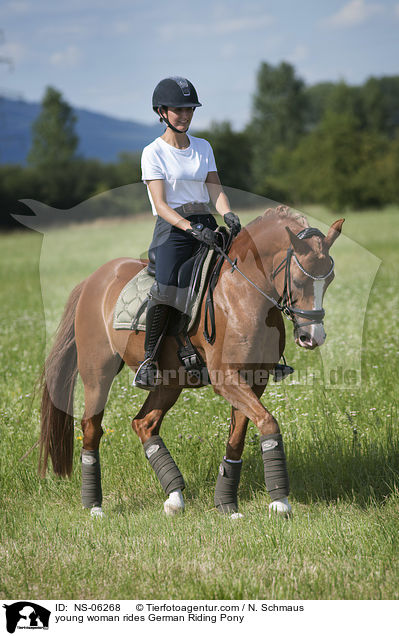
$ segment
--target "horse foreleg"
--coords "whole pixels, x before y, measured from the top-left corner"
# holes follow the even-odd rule
[[[214,384],[214,391],[225,398],[247,418],[252,420],[259,430],[261,450],[264,467],[265,483],[272,501],[269,507],[269,513],[275,512],[285,515],[291,514],[291,507],[288,501],[289,489],[289,484],[286,460],[282,437],[277,421],[273,416],[263,405],[260,401],[256,390],[250,387],[239,374],[238,370],[228,369],[223,373],[224,383]],[[247,423],[243,418],[236,435],[232,434],[231,438],[237,448],[232,452],[236,456],[242,449]],[[227,475],[227,480],[233,477]]]
[[[165,388],[161,386],[155,391],[150,393],[140,411],[132,422],[133,429],[141,440],[145,454],[168,498],[164,503],[164,512],[169,515],[174,515],[184,510],[184,503],[182,491],[185,487],[184,479],[159,433],[162,421],[166,413],[175,403],[181,392],[182,388]]]
[[[238,511],[238,492],[242,463],[242,456],[249,419],[245,414],[233,407],[231,413],[229,437],[226,448],[226,453],[219,467],[219,471],[216,484],[214,501],[216,507],[221,514],[230,514],[232,518],[238,518],[243,516]],[[264,391],[265,385],[258,385],[252,389],[259,398]]]
[[[214,501],[216,507],[219,512],[223,514],[230,514],[232,518],[238,518],[242,516],[238,511],[238,490],[242,465],[242,461],[241,456],[243,451],[245,438],[248,422],[248,418],[232,406],[230,425],[230,434],[226,449],[226,453],[219,467],[218,475],[215,488]]]

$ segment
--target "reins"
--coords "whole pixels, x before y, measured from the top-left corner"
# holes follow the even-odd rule
[[[224,260],[226,260],[232,264],[232,262],[227,253],[231,246],[234,236],[226,231],[225,228],[219,228],[218,233],[221,238],[223,248],[217,247],[213,248],[220,254],[212,273],[209,282],[207,296],[205,303],[204,328],[203,334],[207,342],[213,344],[216,336],[216,327],[213,297],[214,290],[218,281],[220,273]]]
[[[231,273],[236,271],[250,284],[262,295],[276,306],[279,310],[283,311],[284,309],[275,299],[267,294],[257,285],[252,281],[238,268],[237,264],[237,258],[235,258],[233,262],[228,255],[219,247],[213,248],[230,264],[232,268]]]
[[[231,266],[231,273],[236,271],[265,298],[284,314],[287,318],[293,321],[296,328],[301,326],[322,323],[325,313],[324,308],[311,310],[299,309],[293,307],[291,265],[292,259],[306,276],[314,280],[325,280],[332,274],[335,266],[333,259],[330,255],[331,267],[327,274],[316,276],[304,269],[294,252],[293,248],[289,246],[285,257],[272,273],[272,281],[284,268],[284,286],[283,293],[278,301],[265,292],[241,271],[237,265],[237,257],[233,261],[228,254],[233,238],[230,234],[228,241],[223,247],[215,246],[215,251],[220,255],[212,275],[209,286],[205,309],[204,336],[208,342],[213,343],[215,336],[215,324],[213,302],[213,292],[219,276],[222,265],[225,259]],[[296,234],[299,239],[305,239],[314,236],[324,237],[323,233],[316,228],[308,227]],[[211,331],[209,334],[208,321],[208,314],[211,322]],[[298,318],[303,318],[306,322],[299,322]]]

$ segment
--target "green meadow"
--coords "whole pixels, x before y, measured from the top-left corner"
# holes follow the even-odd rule
[[[213,492],[228,433],[230,406],[209,387],[185,391],[165,418],[161,433],[186,480],[186,513],[173,519],[163,515],[164,495],[129,424],[147,395],[132,386],[133,373],[126,368],[115,378],[103,421],[104,433],[101,448],[105,518],[93,520],[80,503],[80,419],[83,409],[81,384],[76,393],[75,463],[71,480],[57,479],[49,469],[46,479],[37,476],[38,448],[31,449],[39,437],[39,397],[35,384],[71,288],[105,261],[118,256],[145,254],[154,224],[150,215],[127,220],[116,219],[50,229],[44,235],[30,231],[0,235],[1,284],[0,497],[0,596],[4,599],[399,599],[399,434],[397,391],[399,358],[398,293],[399,255],[399,208],[390,208],[383,211],[348,212],[343,230],[345,235],[331,249],[336,265],[336,278],[326,295],[326,351],[303,352],[294,345],[291,323],[286,323],[287,339],[286,358],[297,370],[291,381],[270,385],[261,399],[279,421],[284,436],[291,486],[292,520],[270,518],[257,432],[251,422],[248,432],[239,495],[242,520],[221,517],[213,506]],[[304,211],[323,229],[338,217],[317,206]],[[245,223],[257,214],[246,212],[240,215]]]

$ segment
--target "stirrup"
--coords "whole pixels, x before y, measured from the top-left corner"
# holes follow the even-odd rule
[[[189,379],[190,385],[194,386],[202,384],[206,385],[211,383],[208,371],[204,361],[199,353],[192,343],[186,329],[184,329],[182,334],[174,336],[178,345],[178,357],[183,364],[187,373]]]
[[[273,378],[274,382],[278,382],[283,380],[294,372],[294,368],[290,366],[285,363],[285,359],[283,356],[284,364],[276,364],[273,371]]]
[[[155,391],[161,382],[161,377],[158,366],[157,362],[150,358],[146,358],[141,364],[138,369],[135,375],[133,382],[133,386],[146,390],[151,391]]]

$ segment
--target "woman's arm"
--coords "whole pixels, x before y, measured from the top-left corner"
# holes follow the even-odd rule
[[[183,217],[166,203],[164,191],[164,181],[160,179],[153,180],[146,181],[151,195],[151,197],[157,212],[157,214],[172,225],[184,230],[190,229],[191,225],[188,220]]]
[[[218,213],[223,216],[227,213],[231,212],[231,207],[227,196],[224,191],[219,178],[218,172],[214,171],[208,173],[207,178],[205,182],[212,202],[214,205]]]
[[[231,211],[231,207],[228,198],[223,189],[217,171],[212,171],[207,174],[206,184],[211,200],[219,214],[223,217],[233,236],[236,236],[241,230],[241,224],[238,216]]]

